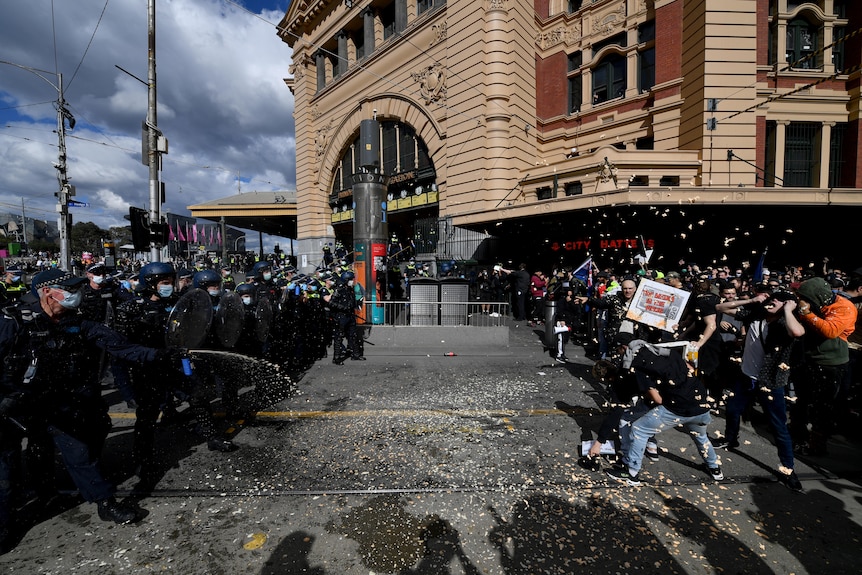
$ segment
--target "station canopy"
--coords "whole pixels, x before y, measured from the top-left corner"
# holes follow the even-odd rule
[[[187,206],[192,217],[218,221],[224,216],[226,225],[276,236],[295,239],[297,234],[297,211],[295,191],[284,191],[264,192],[250,191],[195,205]]]

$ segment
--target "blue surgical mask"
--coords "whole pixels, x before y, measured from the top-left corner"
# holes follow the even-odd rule
[[[103,284],[105,280],[105,276],[101,275],[96,276],[95,274],[92,279],[95,284],[99,285]]]
[[[121,283],[122,287],[128,291],[131,291],[132,287],[131,288],[131,283],[127,280],[122,280]]]
[[[252,297],[250,296],[243,296],[242,299],[242,303],[247,306],[253,305],[252,304]]]
[[[222,290],[219,288],[211,288],[207,290],[208,294],[213,297],[218,297],[222,294]]]
[[[157,292],[160,298],[168,298],[173,294],[174,290],[174,285],[161,285],[157,287]]]
[[[70,309],[77,309],[82,301],[82,294],[79,290],[73,293],[57,288],[55,288],[63,294],[63,300],[58,300],[54,298],[59,304],[65,308]]]
[[[19,275],[13,275],[12,277],[12,281],[15,282],[17,282],[21,280],[21,276]]]
[[[272,273],[268,272],[264,272],[262,275],[264,281],[268,281],[272,279]]]

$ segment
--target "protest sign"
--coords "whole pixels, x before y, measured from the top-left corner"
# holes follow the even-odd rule
[[[650,280],[642,280],[639,284],[631,303],[627,311],[626,318],[670,332],[674,331],[681,318],[690,295],[689,292],[661,283]]]

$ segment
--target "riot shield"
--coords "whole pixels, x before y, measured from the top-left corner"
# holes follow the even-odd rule
[[[222,346],[229,349],[234,347],[241,336],[244,318],[244,307],[240,296],[234,292],[227,292],[221,297],[218,305],[215,311],[213,321],[213,328],[218,339]]]
[[[166,343],[167,347],[186,348],[200,348],[206,339],[213,317],[213,308],[211,298],[207,292],[199,288],[195,288],[190,290],[178,300],[169,316],[166,337]]]
[[[273,311],[271,302],[266,298],[261,298],[258,302],[255,311],[256,326],[255,327],[255,336],[259,342],[265,342],[269,334],[270,327],[273,319]]]

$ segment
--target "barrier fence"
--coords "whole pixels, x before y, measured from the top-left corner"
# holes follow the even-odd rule
[[[358,316],[359,320],[372,325],[399,326],[464,326],[487,327],[506,325],[510,320],[509,303],[473,301],[462,302],[432,301],[413,302],[409,301],[383,301],[381,302],[365,302],[365,308]]]

